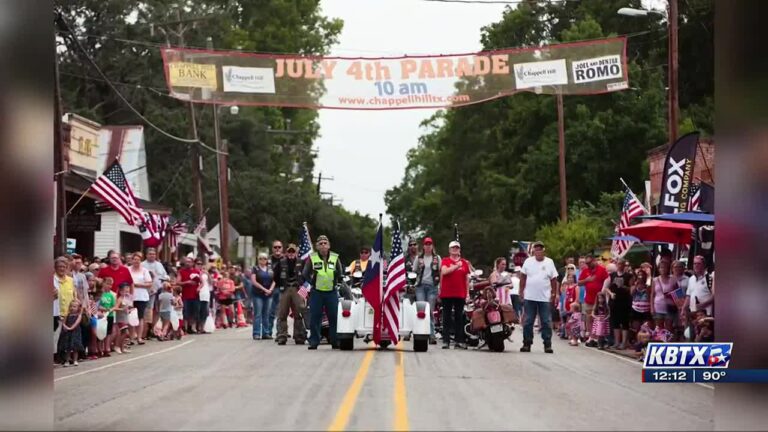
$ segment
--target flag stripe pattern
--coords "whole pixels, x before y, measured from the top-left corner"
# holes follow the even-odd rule
[[[91,188],[101,199],[122,216],[129,225],[135,225],[135,223],[143,220],[143,210],[137,205],[135,196],[131,188],[119,163],[115,160],[96,180],[92,185]]]
[[[404,289],[406,284],[405,265],[402,244],[402,240],[400,235],[399,224],[395,223],[393,230],[391,258],[388,268],[385,288],[383,298],[383,310],[384,326],[393,342],[397,344],[399,331],[400,301],[399,292]]]
[[[187,225],[179,220],[177,220],[169,227],[169,233],[170,247],[172,252],[176,251],[178,243],[178,238],[183,234],[187,232]]]
[[[696,211],[700,210],[701,198],[701,187],[699,183],[697,183],[692,185],[690,193],[690,198],[688,207],[689,211]]]
[[[299,252],[298,250],[299,256],[302,261],[306,261],[309,257],[313,250],[307,225],[305,222],[300,233]],[[298,293],[306,302],[309,292],[305,284],[302,284],[299,288]]]
[[[635,217],[645,214],[646,211],[639,200],[631,190],[627,189],[626,191],[619,223],[616,227],[615,230],[616,235],[624,235],[623,230],[630,226],[630,221]],[[622,240],[614,240],[612,246],[611,252],[614,257],[619,258],[623,257],[629,250],[634,242]]]

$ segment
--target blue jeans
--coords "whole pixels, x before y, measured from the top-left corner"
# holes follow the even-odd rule
[[[271,298],[263,295],[252,295],[253,313],[254,314],[252,328],[252,336],[257,337],[255,336],[261,337],[271,333],[268,333],[269,326],[268,325],[270,305],[271,305]]]
[[[545,347],[551,346],[552,329],[551,324],[551,316],[550,303],[537,301],[525,300],[524,302],[525,320],[523,328],[523,345],[529,346],[532,345],[534,332],[533,329],[537,313],[539,316],[541,328],[541,335]]]
[[[279,304],[281,291],[280,291],[279,287],[275,287],[275,288],[271,297],[271,305],[269,306],[268,319],[268,324],[266,327],[266,331],[265,335],[272,335],[277,312],[277,309]]]
[[[514,294],[510,296],[512,304],[518,318],[521,317],[522,313],[522,300],[519,295]]]
[[[323,308],[325,308],[329,323],[329,334],[332,346],[336,344],[337,316],[339,295],[335,290],[329,291],[320,291],[313,289],[309,297],[310,319],[310,329],[309,346],[315,346],[319,345],[321,334],[321,329]]]
[[[436,286],[420,284],[415,288],[416,300],[419,301],[425,301],[429,303],[430,309],[430,313],[434,312],[436,305],[436,299],[438,294],[438,290]],[[430,335],[434,337],[435,336],[434,321],[433,317],[430,317]]]

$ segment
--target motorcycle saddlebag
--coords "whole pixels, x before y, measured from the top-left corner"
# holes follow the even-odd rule
[[[503,322],[507,324],[515,323],[519,323],[519,319],[517,316],[513,306],[508,304],[504,304],[500,306]]]
[[[485,315],[485,311],[482,309],[477,309],[472,312],[471,323],[471,330],[476,331],[484,330],[487,326]]]

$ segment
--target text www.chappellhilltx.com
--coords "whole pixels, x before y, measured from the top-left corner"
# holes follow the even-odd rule
[[[471,99],[469,95],[453,95],[444,97],[427,94],[415,95],[411,95],[395,97],[385,96],[379,96],[367,98],[359,97],[339,97],[338,100],[341,105],[353,105],[357,106],[364,105],[369,105],[393,107],[429,104],[430,105],[438,105],[453,102],[469,102]]]

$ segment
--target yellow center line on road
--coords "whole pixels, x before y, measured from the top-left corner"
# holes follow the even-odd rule
[[[398,349],[396,355],[398,356],[395,373],[394,390],[394,409],[395,407],[394,425],[393,429],[396,431],[408,431],[409,429],[407,401],[404,365],[404,354],[402,349]]]
[[[332,422],[328,427],[327,431],[341,431],[345,429],[349,421],[351,414],[354,410],[355,405],[363,384],[370,368],[375,351],[376,350],[370,349],[366,353],[355,377],[347,391],[337,412]]]

